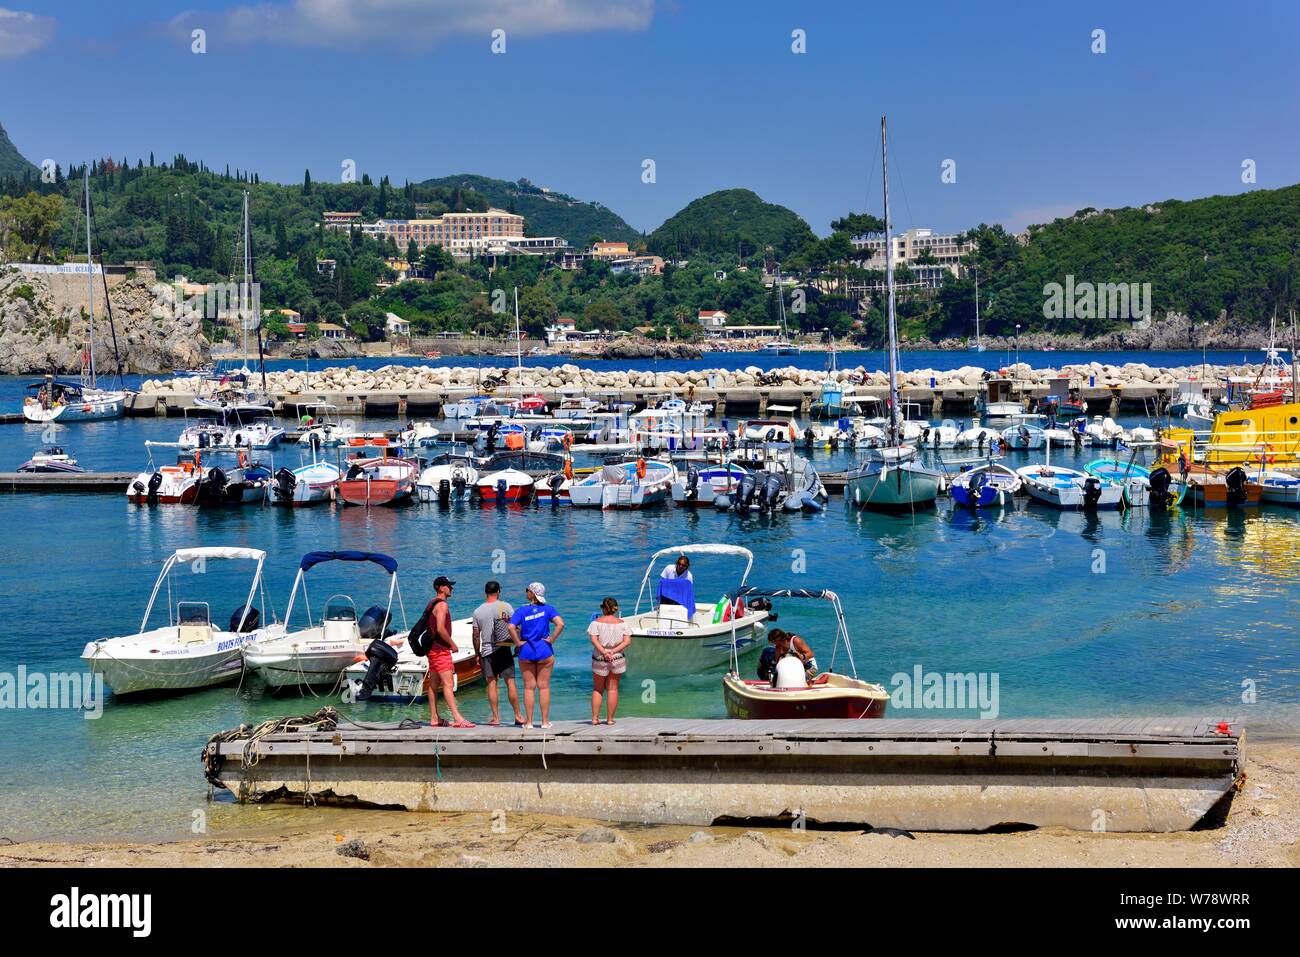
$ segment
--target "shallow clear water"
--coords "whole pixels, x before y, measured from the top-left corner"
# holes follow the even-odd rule
[[[1204,714],[1242,716],[1254,730],[1300,732],[1295,620],[1300,609],[1300,514],[1267,506],[1257,512],[1072,515],[1030,504],[974,517],[947,504],[911,518],[859,513],[835,497],[824,514],[748,518],[667,508],[643,512],[415,506],[401,510],[135,507],[115,495],[0,495],[0,671],[76,671],[86,640],[135,631],[161,561],[175,548],[194,544],[250,545],[268,550],[267,593],[282,614],[299,556],[319,548],[363,548],[397,556],[407,611],[423,607],[432,577],[445,572],[460,581],[452,609],[468,615],[488,577],[500,578],[510,600],[520,600],[525,583],[539,578],[570,626],[559,644],[552,716],[577,719],[588,713],[589,661],[583,628],[606,594],[630,608],[651,552],[685,542],[732,542],[755,551],[752,583],[834,588],[844,600],[859,674],[890,686],[895,673],[996,672],[1000,715]],[[281,813],[207,801],[198,755],[209,734],[244,722],[314,710],[314,698],[266,698],[249,684],[157,700],[106,703],[98,721],[67,711],[0,710],[0,837],[186,837],[197,810],[206,810],[210,830],[237,827]],[[94,469],[140,469],[144,438],[174,439],[178,420],[139,419],[69,428],[59,439]],[[623,715],[721,716],[719,674],[657,680],[652,698],[634,673],[624,682]],[[361,608],[384,601],[385,583],[379,571],[322,567],[311,583],[315,607],[335,590],[351,594]],[[244,569],[234,566],[182,582],[222,620],[239,604],[247,587]],[[782,622],[810,639],[824,667],[829,664],[834,623],[821,602],[786,602],[778,607]],[[711,598],[734,584],[741,568],[733,559],[697,559],[697,593]],[[0,427],[0,461],[18,463],[40,442],[25,425]],[[344,706],[365,720],[427,715],[426,706]],[[478,687],[464,693],[464,710],[473,721],[487,717],[485,693]],[[823,469],[842,468],[852,456],[844,453],[814,459]],[[1013,453],[1006,461],[1015,467],[1038,459],[1041,453]],[[1067,464],[1075,455],[1053,450],[1053,461]],[[903,717],[946,713],[894,710]]]

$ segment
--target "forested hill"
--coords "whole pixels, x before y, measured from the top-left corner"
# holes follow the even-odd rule
[[[492,205],[524,216],[529,235],[564,237],[573,247],[584,248],[593,237],[609,241],[636,241],[641,234],[601,203],[582,201],[567,195],[538,187],[526,179],[510,182],[474,174],[459,174],[422,181],[421,187],[470,190],[487,198]]]
[[[648,246],[651,252],[670,258],[685,258],[698,253],[747,257],[769,245],[781,257],[805,247],[815,238],[808,224],[794,212],[782,206],[766,202],[749,189],[729,189],[711,193],[693,201],[666,221],[649,235]]]
[[[1077,283],[1150,283],[1152,313],[1157,317],[1173,311],[1198,320],[1216,320],[1223,311],[1232,325],[1243,328],[1266,324],[1276,308],[1281,319],[1300,296],[1300,184],[1287,187],[1185,201],[1167,200],[1140,207],[1109,210],[1084,209],[1052,223],[1030,227],[1025,242],[997,227],[978,226],[981,306],[987,329],[1006,332],[1018,322],[1042,330],[1097,335],[1125,324],[1107,318],[1043,318],[1044,288],[1049,283],[1065,284],[1068,275]],[[973,317],[973,295],[959,282],[945,288],[941,299],[970,299],[962,310],[944,310],[943,318],[952,326],[928,331],[951,335],[968,328]]]
[[[0,125],[0,177],[22,178],[27,175],[35,179],[39,174],[39,169],[24,157],[19,152],[9,138],[2,125]]]

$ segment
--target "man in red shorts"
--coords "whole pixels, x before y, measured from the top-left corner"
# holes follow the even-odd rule
[[[452,637],[452,620],[448,604],[455,582],[444,576],[438,576],[434,581],[436,596],[429,609],[428,629],[433,638],[433,646],[428,656],[429,665],[426,687],[431,709],[431,725],[458,728],[473,728],[474,724],[464,719],[458,709],[454,694],[455,674],[452,656],[458,649]],[[437,696],[440,687],[453,719],[450,723],[442,719],[438,713]]]

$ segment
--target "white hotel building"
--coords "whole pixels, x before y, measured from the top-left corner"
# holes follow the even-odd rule
[[[568,244],[558,237],[524,237],[524,217],[501,209],[491,208],[482,212],[447,212],[435,217],[409,220],[383,219],[373,223],[361,223],[360,214],[328,211],[323,214],[325,228],[347,231],[357,229],[363,234],[380,240],[391,237],[401,251],[412,241],[421,252],[429,245],[439,245],[455,256],[472,257],[490,253],[505,254],[511,253],[538,254],[557,251]]]
[[[929,229],[915,227],[893,237],[895,266],[906,265],[913,274],[918,284],[938,288],[942,283],[946,275],[958,276],[962,259],[974,249],[974,242],[959,242],[958,234],[938,234]],[[871,258],[865,264],[866,268],[882,270],[886,269],[885,240],[883,234],[870,234],[851,239],[855,248],[871,252]],[[917,265],[914,261],[928,251],[936,261],[931,265]]]

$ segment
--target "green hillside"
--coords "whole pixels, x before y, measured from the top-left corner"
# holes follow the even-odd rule
[[[33,164],[21,155],[9,138],[2,125],[0,125],[0,177],[11,177],[19,179],[28,176],[34,178],[39,175],[39,169]]]
[[[573,247],[584,247],[594,235],[608,241],[625,240],[631,242],[639,238],[641,234],[620,217],[599,203],[582,201],[561,193],[544,191],[526,179],[511,182],[472,174],[458,174],[422,181],[421,187],[470,190],[487,198],[492,205],[525,216],[529,236],[563,236]]]
[[[748,257],[770,245],[780,258],[806,247],[815,238],[808,224],[794,212],[784,207],[763,201],[758,195],[748,189],[731,189],[714,192],[695,200],[667,220],[649,235],[648,246],[651,252],[669,258],[685,258],[700,253]]]

